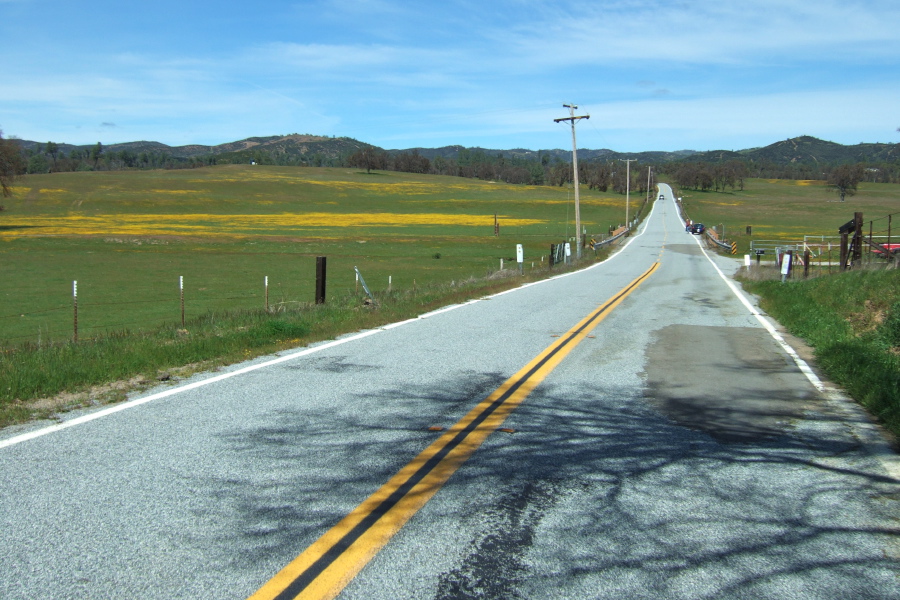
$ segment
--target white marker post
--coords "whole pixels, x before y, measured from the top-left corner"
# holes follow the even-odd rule
[[[268,314],[269,310],[269,293],[268,276],[264,277],[265,300],[265,310]]]
[[[782,261],[781,270],[782,280],[783,284],[790,273],[792,261],[793,253],[792,251],[787,251],[783,256]]]
[[[77,280],[73,280],[73,300],[74,322],[74,330],[73,341],[76,342],[78,341],[78,318],[77,295]]]
[[[183,281],[183,276],[179,276],[180,303],[181,307],[181,324],[183,330],[185,326],[184,294]]]
[[[524,252],[522,244],[517,244],[516,249],[516,253],[517,261],[520,273],[520,275],[524,275]]]

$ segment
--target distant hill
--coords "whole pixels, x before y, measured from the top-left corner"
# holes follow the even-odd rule
[[[518,158],[536,160],[544,156],[549,156],[551,160],[559,159],[566,162],[571,161],[571,150],[554,149],[532,150],[519,148],[506,150],[455,145],[436,148],[423,148],[395,149],[386,151],[392,154],[404,152],[416,152],[420,155],[431,160],[439,156],[445,159],[458,159],[461,152],[480,153],[490,157],[502,156],[507,159]],[[695,155],[695,151],[687,150],[672,152],[652,151],[636,153],[622,153],[607,149],[596,150],[579,148],[578,153],[579,160],[614,160],[620,158],[635,158],[641,162],[650,162],[657,163],[680,159]]]
[[[238,141],[213,146],[199,145],[172,146],[152,141],[140,141],[103,145],[104,152],[130,151],[135,153],[148,152],[163,152],[175,158],[193,158],[212,155],[219,156],[264,151],[279,155],[301,155],[321,153],[329,157],[336,157],[346,152],[352,152],[369,145],[349,138],[337,138],[304,134],[290,134],[265,137],[253,137]],[[58,143],[59,150],[67,154],[76,149],[87,150],[94,148],[95,144],[78,146],[64,143]],[[27,150],[35,150],[46,145],[38,141],[17,140],[21,146]]]
[[[350,154],[370,145],[347,137],[333,138],[322,136],[291,134],[290,135],[253,138],[206,148],[204,152],[199,152],[200,147],[186,146],[174,149],[183,152],[198,152],[184,156],[188,158],[196,156],[213,154],[217,156],[242,155],[251,156],[255,153],[264,152],[271,153],[274,157],[282,156],[299,158],[318,154],[330,159],[337,158],[346,154]]]
[[[849,146],[823,140],[810,136],[801,136],[774,143],[766,147],[734,151],[719,150],[696,153],[689,158],[696,161],[713,162],[732,160],[747,160],[758,163],[765,162],[782,165],[798,164],[815,165],[828,165],[859,162],[872,163],[893,162],[900,158],[900,144],[866,143]]]
[[[415,152],[430,160],[440,157],[457,160],[461,154],[536,160],[546,156],[553,162],[560,160],[567,162],[571,160],[571,151],[560,149],[531,150],[527,149],[491,149],[456,145],[433,148],[384,149],[347,137],[332,137],[295,134],[251,138],[213,146],[198,145],[170,146],[158,142],[142,141],[104,145],[103,152],[162,153],[177,159],[194,159],[214,156],[218,162],[248,162],[266,156],[279,162],[311,163],[314,156],[320,164],[326,164],[365,148],[374,148],[392,155]],[[624,153],[606,149],[578,149],[578,157],[583,161],[633,158],[643,163],[661,163],[684,160],[708,162],[720,162],[734,159],[762,164],[793,165],[827,165],[862,162],[874,163],[895,162],[900,156],[900,144],[869,143],[847,146],[809,136],[801,136],[777,142],[768,146],[735,151],[729,150],[703,151],[684,150],[675,152],[652,151]],[[77,146],[58,142],[59,151],[68,155],[74,149],[89,150],[96,145]],[[16,140],[27,150],[36,151],[43,143],[24,140]]]

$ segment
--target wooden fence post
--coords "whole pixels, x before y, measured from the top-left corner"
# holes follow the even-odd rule
[[[848,255],[848,239],[849,237],[847,233],[841,233],[840,250],[840,267],[839,271],[843,272],[847,269]]]
[[[324,304],[326,295],[326,257],[322,256],[316,257],[316,287],[315,304]]]
[[[862,242],[864,235],[862,230],[863,224],[863,212],[854,212],[854,218],[855,228],[853,240],[851,246],[852,254],[851,261],[852,267],[858,267],[861,261],[862,255]]]

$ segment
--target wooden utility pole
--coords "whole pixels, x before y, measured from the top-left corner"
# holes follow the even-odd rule
[[[556,123],[567,121],[571,123],[573,150],[574,195],[575,207],[576,235],[576,258],[581,260],[582,254],[582,237],[580,217],[579,186],[579,180],[577,160],[577,150],[575,128],[576,121],[583,119],[589,119],[590,115],[575,116],[574,112],[578,107],[573,104],[563,104],[564,107],[569,108],[570,117],[554,119]]]
[[[630,188],[630,163],[635,161],[638,159],[618,159],[621,161],[626,163],[627,167],[626,172],[626,216],[625,223],[626,227],[630,229],[629,212]]]

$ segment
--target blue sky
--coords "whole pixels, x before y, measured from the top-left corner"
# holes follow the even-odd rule
[[[296,133],[348,136],[389,149],[453,145],[541,149],[571,147],[570,128],[552,120],[569,114],[563,103],[575,103],[590,119],[577,124],[578,147],[623,151],[744,149],[806,134],[845,144],[900,141],[900,4],[894,0],[756,0],[592,1],[459,0],[404,2],[395,0],[217,1],[0,0],[0,128],[7,137],[81,144],[152,140],[171,145],[224,143],[248,137]]]

